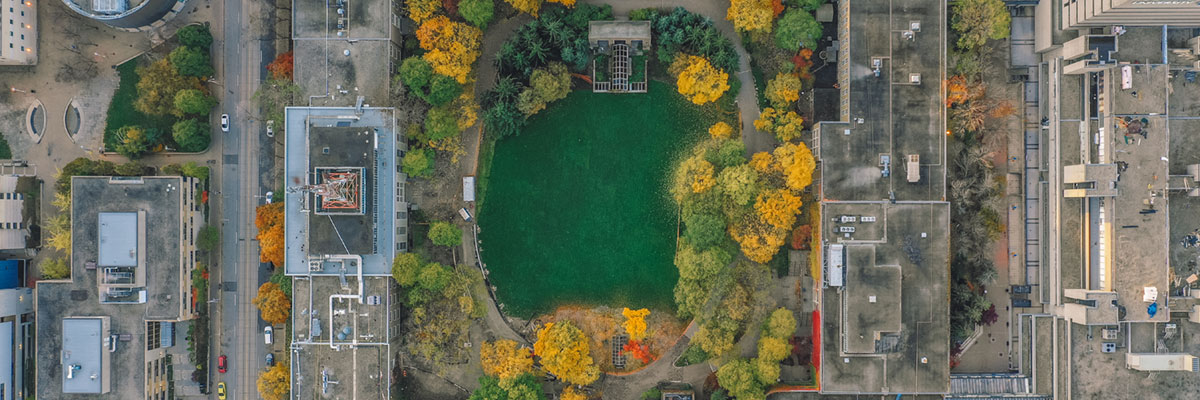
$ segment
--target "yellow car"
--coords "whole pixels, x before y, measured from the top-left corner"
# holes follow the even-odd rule
[[[219,382],[217,388],[217,393],[218,399],[223,400],[227,399],[226,398],[226,386],[224,382]]]

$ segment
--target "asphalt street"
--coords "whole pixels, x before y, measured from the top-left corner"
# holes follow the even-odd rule
[[[221,71],[219,79],[222,90],[221,112],[230,115],[230,130],[220,134],[221,159],[217,199],[220,203],[222,246],[219,276],[215,281],[222,283],[220,291],[216,293],[212,329],[217,347],[213,349],[213,360],[222,355],[228,356],[228,370],[225,374],[213,373],[213,395],[215,399],[215,382],[225,381],[229,399],[257,399],[256,378],[265,367],[266,348],[263,335],[265,325],[251,301],[265,276],[258,259],[259,250],[254,223],[255,208],[267,190],[260,183],[261,164],[258,157],[263,133],[262,124],[254,119],[252,95],[259,86],[263,56],[260,39],[246,30],[252,8],[250,2],[221,2],[221,19],[213,23],[219,26],[221,49],[217,54],[220,59]]]

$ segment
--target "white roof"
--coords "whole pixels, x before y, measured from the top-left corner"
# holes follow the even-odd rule
[[[475,177],[471,176],[463,177],[463,200],[467,202],[471,202],[475,201]]]
[[[138,224],[138,214],[134,212],[101,212],[99,216],[99,224],[98,265],[103,267],[114,266],[122,266],[133,267],[137,266]]]

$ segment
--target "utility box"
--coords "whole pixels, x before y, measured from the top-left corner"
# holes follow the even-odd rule
[[[907,181],[911,183],[915,183],[920,181],[920,166],[919,168],[920,160],[918,154],[911,154],[907,156],[906,170],[907,174]]]

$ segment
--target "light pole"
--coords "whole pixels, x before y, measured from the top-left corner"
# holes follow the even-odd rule
[[[16,92],[26,93],[26,91],[24,90],[19,89],[15,87],[11,87],[10,90],[15,93]]]

